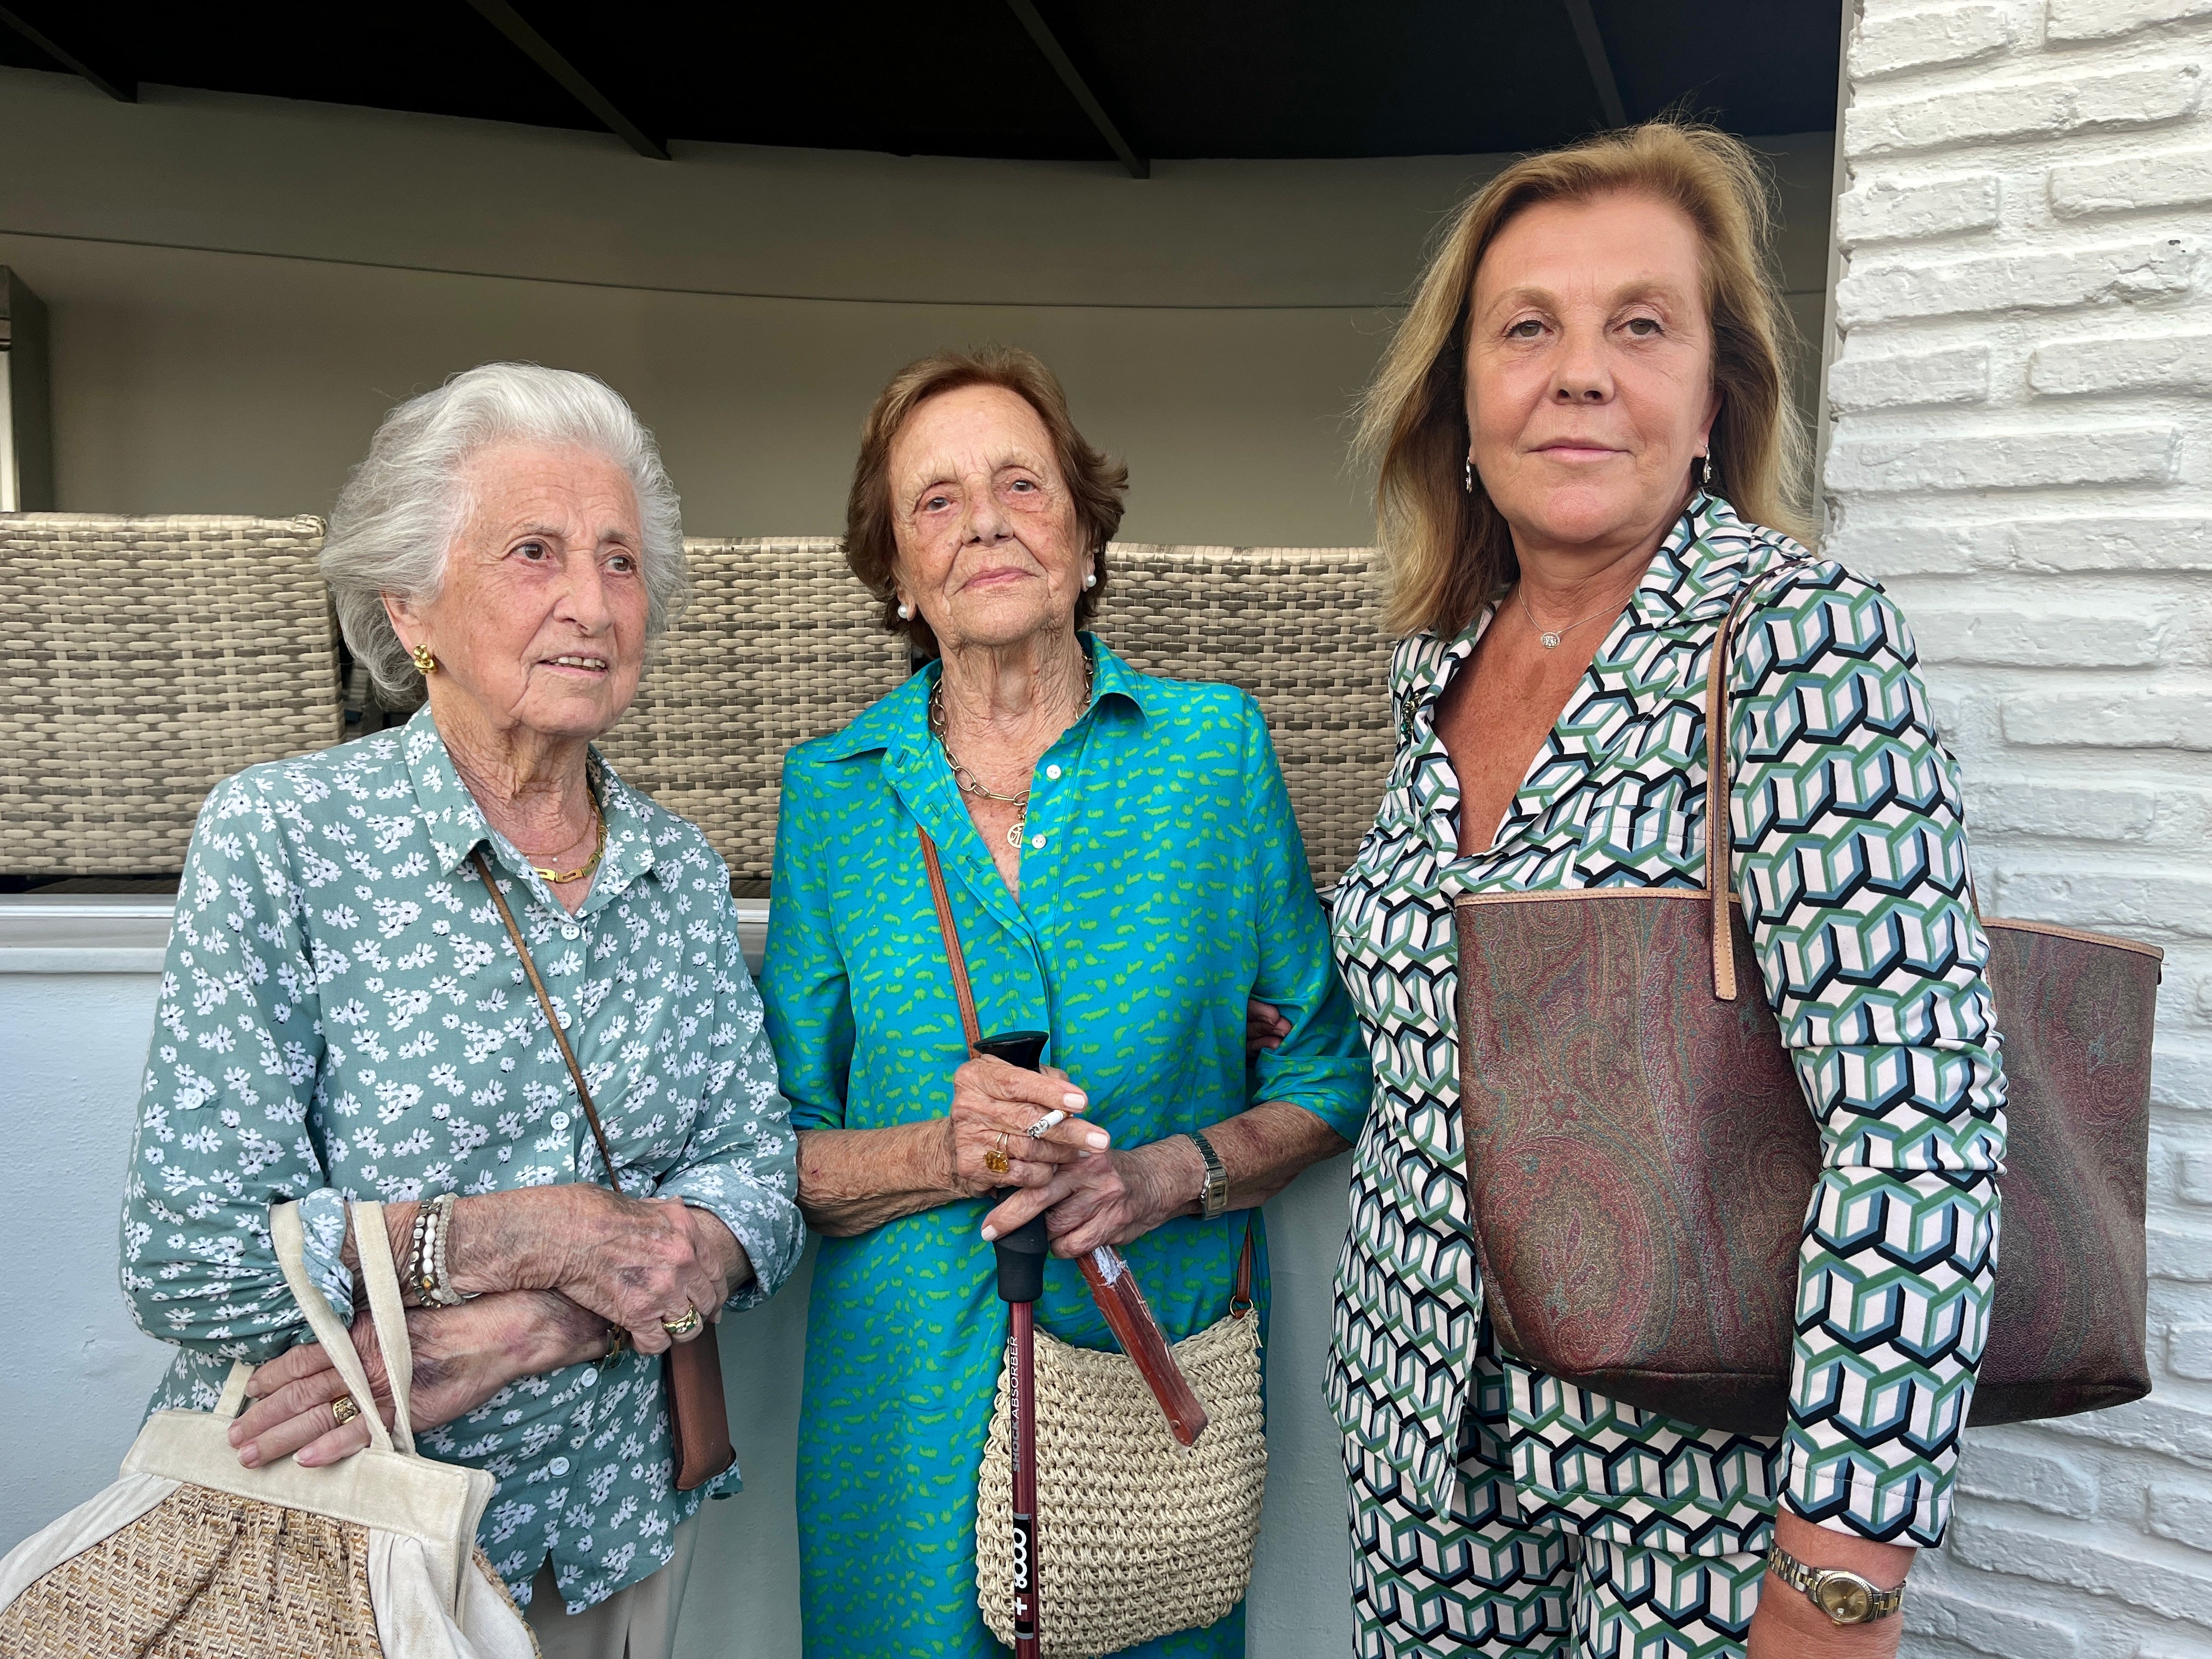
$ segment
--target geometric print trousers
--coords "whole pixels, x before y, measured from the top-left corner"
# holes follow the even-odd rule
[[[1426,1515],[1413,1500],[1412,1483],[1389,1465],[1346,1443],[1352,1541],[1352,1600],[1358,1659],[1741,1659],[1765,1565],[1756,1553],[1695,1556],[1588,1539],[1549,1519],[1535,1527],[1524,1524],[1501,1434],[1506,1420],[1505,1380],[1482,1319],[1453,1504],[1447,1516]]]

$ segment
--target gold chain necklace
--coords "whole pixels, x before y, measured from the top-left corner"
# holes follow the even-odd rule
[[[950,748],[943,693],[942,671],[938,682],[932,689],[927,707],[928,726],[948,761],[957,787],[963,793],[1004,804],[1015,805],[1021,810],[1004,837],[1010,850],[1020,851],[1026,830],[1026,812],[1030,793],[1027,788],[1014,795],[991,791],[977,773]],[[1079,713],[1088,708],[1093,689],[1096,667],[1086,652],[1084,690]]]
[[[590,875],[603,859],[606,841],[606,825],[604,815],[594,795],[592,799],[593,815],[597,824],[595,851],[586,863],[572,871],[563,872],[531,864],[532,870],[551,885],[563,885],[572,884]],[[526,860],[532,856],[525,853]]]

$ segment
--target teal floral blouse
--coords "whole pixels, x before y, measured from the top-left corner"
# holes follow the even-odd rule
[[[835,735],[796,748],[786,761],[764,980],[769,1032],[797,1128],[876,1128],[944,1116],[965,1043],[915,830],[921,823],[938,842],[984,1030],[1048,1030],[1048,1056],[1089,1091],[1091,1119],[1127,1148],[1213,1123],[1266,1099],[1297,1103],[1352,1139],[1366,1112],[1370,1076],[1263,718],[1241,690],[1143,677],[1091,640],[1097,674],[1091,707],[1036,765],[1018,902],[1000,878],[926,726],[933,665]],[[1007,1328],[976,1198],[903,1218],[857,1237],[823,1239],[812,1282],[798,1493],[805,1646],[811,1655],[993,1656],[999,1651],[978,1614],[973,1551],[976,1478]],[[1171,1340],[1224,1316],[1249,1212],[1175,1220],[1136,1241],[1125,1252]],[[1093,1350],[1114,1346],[1073,1262],[1051,1261],[1038,1318],[1053,1335]],[[1137,1652],[1243,1656],[1243,1611]],[[1281,1046],[1247,1066],[1246,995],[1276,1004],[1292,1024]],[[1264,1237],[1256,1287],[1267,1310]]]
[[[343,1320],[352,1318],[352,1277],[340,1259],[349,1199],[401,1200],[605,1178],[568,1072],[469,854],[485,845],[590,1082],[627,1193],[679,1197],[718,1215],[744,1246],[757,1275],[730,1305],[762,1301],[790,1276],[801,1247],[793,1139],[738,939],[725,866],[696,829],[627,787],[593,757],[607,831],[605,860],[573,917],[476,808],[425,708],[404,727],[298,759],[253,767],[217,786],[201,811],[179,887],[121,1219],[123,1288],[143,1330],[182,1349],[150,1407],[212,1409],[231,1360],[265,1361],[310,1336],[277,1265],[266,1224],[272,1202],[301,1200],[310,1272]],[[738,1483],[736,1470],[691,1493],[674,1491],[659,1360],[630,1352],[519,1381],[419,1442],[431,1456],[490,1471],[499,1482],[478,1540],[520,1601],[549,1553],[568,1609],[578,1612],[666,1564],[673,1526]]]

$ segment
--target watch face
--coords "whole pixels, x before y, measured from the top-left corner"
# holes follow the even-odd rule
[[[1838,1572],[1826,1575],[1814,1590],[1814,1600],[1825,1613],[1838,1625],[1855,1624],[1867,1621],[1872,1613],[1874,1598],[1871,1586],[1854,1576]]]

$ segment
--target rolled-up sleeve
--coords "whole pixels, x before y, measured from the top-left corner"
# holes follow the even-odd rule
[[[842,1127],[856,1033],[848,975],[836,940],[828,890],[827,856],[836,840],[825,823],[819,787],[811,768],[793,757],[784,767],[772,880],[773,901],[763,964],[769,1033],[796,1129]]]
[[[121,1282],[135,1320],[150,1336],[206,1354],[259,1363],[293,1346],[307,1325],[279,1267],[267,1224],[272,1202],[301,1200],[308,1274],[343,1321],[352,1318],[353,1278],[341,1260],[347,1217],[307,1125],[325,1045],[314,964],[297,913],[299,893],[283,819],[240,778],[212,791],[196,826],[179,891],[127,1173],[121,1228]]]
[[[1371,1070],[1353,1009],[1333,955],[1327,916],[1314,889],[1307,855],[1270,735],[1257,705],[1246,696],[1244,760],[1253,830],[1259,973],[1250,994],[1279,1011],[1291,1027],[1277,1047],[1260,1052],[1252,1066],[1250,1100],[1285,1102],[1310,1111],[1347,1143],[1358,1139],[1373,1093]]]
[[[736,913],[726,875],[718,861],[709,885],[710,917],[720,936],[714,968],[717,977],[714,1018],[706,1033],[711,1069],[696,1123],[678,1164],[659,1184],[658,1193],[708,1211],[721,1219],[744,1248],[755,1276],[731,1297],[728,1306],[739,1310],[764,1301],[787,1281],[797,1265],[804,1243],[804,1224],[796,1205],[796,1145],[764,1022],[763,1002],[743,959]]]
[[[1803,1230],[1781,1501],[1823,1528],[1919,1547],[1940,1544],[1948,1520],[1958,1449],[1987,1331],[1996,1256],[2005,1085],[1986,973],[1987,942],[1972,907],[1956,765],[1938,740],[1905,621],[1881,589],[1823,563],[1803,569],[1753,612],[1735,656],[1731,749],[1738,767],[1729,805],[1741,893],[1766,991],[1823,1139],[1823,1161]]]

